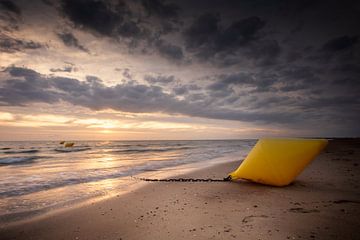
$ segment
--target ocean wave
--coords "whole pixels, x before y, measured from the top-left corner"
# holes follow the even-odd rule
[[[20,157],[4,157],[0,158],[0,165],[20,164],[26,163],[28,162],[31,162],[36,159],[41,158],[37,156],[22,156]]]
[[[2,152],[8,154],[12,154],[27,153],[35,153],[39,152],[39,150],[33,149],[28,149],[26,150],[18,150],[6,151]]]
[[[72,147],[70,148],[58,148],[54,149],[54,151],[59,152],[65,153],[70,152],[77,152],[91,150],[91,148],[89,147]]]
[[[191,149],[194,147],[176,147],[174,148],[135,148],[131,149],[115,150],[111,152],[116,153],[135,153],[152,152],[164,152],[169,151],[182,150]]]

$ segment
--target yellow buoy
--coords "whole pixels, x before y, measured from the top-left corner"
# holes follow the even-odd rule
[[[259,183],[276,186],[284,186],[290,184],[303,170],[325,147],[327,145],[328,141],[324,139],[260,139],[250,152],[246,158],[241,164],[236,171],[229,174],[230,180],[244,179]]]
[[[73,147],[74,146],[74,142],[66,142],[65,144],[64,142],[64,147]]]

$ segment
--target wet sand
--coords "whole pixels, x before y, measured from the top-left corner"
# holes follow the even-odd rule
[[[297,179],[292,185],[281,188],[265,186],[246,182],[150,182],[143,187],[126,194],[85,206],[74,208],[15,225],[0,227],[0,239],[156,239],[358,239],[357,231],[360,227],[360,140],[333,140],[326,149]],[[209,167],[181,177],[209,178],[222,178],[239,165],[239,161]]]

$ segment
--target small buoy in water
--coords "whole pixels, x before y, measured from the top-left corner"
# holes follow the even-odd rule
[[[74,145],[74,143],[72,142],[66,142],[65,144],[64,142],[64,147],[73,147]]]

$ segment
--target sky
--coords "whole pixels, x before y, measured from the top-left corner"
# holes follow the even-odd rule
[[[0,0],[0,140],[144,140],[215,139],[235,139],[269,137],[360,137],[360,46],[359,42],[360,18],[360,3],[356,1],[344,1],[226,0],[198,1],[126,0]]]

